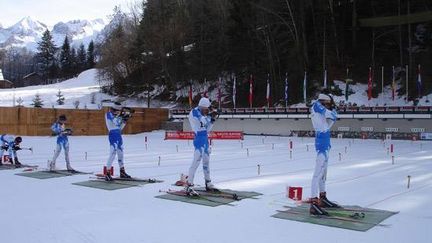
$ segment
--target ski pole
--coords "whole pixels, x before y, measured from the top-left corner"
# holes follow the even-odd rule
[[[32,147],[28,148],[24,147],[25,148],[21,148],[21,150],[28,150],[32,152],[33,154],[33,148]]]

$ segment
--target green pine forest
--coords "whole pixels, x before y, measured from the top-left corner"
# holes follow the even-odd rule
[[[422,66],[423,94],[432,90],[432,1],[428,0],[221,0],[146,0],[134,7],[134,11],[125,13],[116,7],[112,17],[116,24],[106,33],[105,40],[98,47],[98,67],[105,86],[103,91],[117,95],[132,97],[139,93],[152,91],[154,85],[164,86],[165,90],[155,98],[166,100],[176,100],[175,91],[180,88],[188,87],[191,83],[203,83],[206,79],[212,89],[217,88],[217,79],[222,78],[226,92],[223,107],[232,107],[231,97],[233,74],[237,79],[237,107],[248,107],[249,77],[253,74],[255,106],[266,106],[266,86],[268,74],[271,81],[272,98],[274,105],[284,105],[284,81],[287,75],[289,83],[289,104],[303,101],[303,78],[305,70],[308,76],[307,89],[308,99],[312,99],[316,93],[322,90],[325,68],[328,74],[331,92],[341,95],[341,91],[331,86],[331,80],[351,79],[355,82],[367,83],[369,66],[374,71],[373,96],[377,96],[381,89],[381,66],[384,66],[385,85],[391,85],[392,66],[395,66],[397,82],[401,85],[398,95],[404,95],[407,71],[410,90],[409,97],[414,100],[418,95],[416,88],[416,72],[418,63]],[[178,100],[187,105],[187,96]],[[195,99],[199,98],[199,94],[195,93]]]

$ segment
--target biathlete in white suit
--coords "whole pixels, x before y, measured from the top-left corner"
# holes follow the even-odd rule
[[[49,163],[48,168],[50,170],[56,170],[56,161],[62,149],[64,150],[64,154],[66,163],[66,167],[68,171],[75,171],[71,166],[70,162],[69,153],[69,145],[68,136],[72,134],[72,130],[68,128],[65,127],[67,120],[66,116],[64,115],[60,115],[57,120],[51,127],[53,134],[57,136],[56,145],[56,147],[53,158]]]
[[[193,142],[194,148],[194,154],[192,163],[189,170],[186,186],[186,191],[191,194],[197,194],[193,189],[194,183],[194,177],[197,169],[202,159],[203,171],[204,175],[206,190],[215,190],[214,185],[211,183],[209,161],[211,152],[208,140],[208,135],[212,128],[215,121],[215,117],[217,112],[210,111],[211,103],[208,98],[201,98],[197,107],[191,110],[188,116],[191,128],[194,133],[194,138]]]
[[[317,101],[312,104],[311,111],[311,116],[312,124],[316,133],[315,138],[315,146],[317,154],[315,169],[312,180],[311,191],[311,201],[310,214],[317,215],[329,215],[322,207],[339,207],[339,205],[328,200],[326,196],[326,188],[325,188],[327,172],[329,153],[331,147],[330,140],[331,135],[330,130],[337,119],[337,114],[332,96],[327,94],[320,94]]]
[[[110,147],[110,152],[106,167],[104,171],[105,175],[105,179],[109,181],[113,180],[112,175],[112,164],[114,160],[116,155],[117,155],[118,162],[120,170],[120,178],[131,178],[131,176],[126,173],[124,166],[124,150],[122,137],[121,132],[126,125],[127,120],[130,118],[130,114],[123,114],[121,104],[116,102],[111,106],[109,111],[106,113],[105,118],[107,128],[109,132],[108,136]]]
[[[0,165],[2,165],[3,155],[4,155],[4,151],[8,152],[9,156],[8,162],[12,163],[10,164],[15,164],[15,167],[19,167],[22,165],[21,164],[18,159],[16,151],[21,150],[20,146],[19,146],[22,141],[22,138],[18,136],[18,137],[13,136],[13,135],[4,134],[0,136],[1,147],[0,152]]]

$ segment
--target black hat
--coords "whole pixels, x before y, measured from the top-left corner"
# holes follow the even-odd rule
[[[22,141],[22,137],[18,136],[19,137],[16,137],[14,141],[16,142],[14,143],[21,143]]]
[[[58,120],[61,121],[66,121],[67,120],[66,115],[63,114],[59,116]]]

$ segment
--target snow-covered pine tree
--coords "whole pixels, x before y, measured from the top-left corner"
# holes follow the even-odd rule
[[[64,105],[65,101],[64,103],[65,99],[64,96],[61,92],[61,90],[58,90],[58,93],[56,94],[57,98],[57,101],[56,101],[58,105]]]
[[[81,101],[77,100],[73,102],[73,104],[76,110],[77,108],[78,110],[80,103],[80,102]]]
[[[90,103],[92,104],[96,104],[96,94],[94,91],[91,95],[91,98]]]
[[[23,101],[22,97],[19,97],[16,101],[18,105],[16,106],[21,107],[23,106],[24,99]]]
[[[43,100],[42,99],[38,93],[36,93],[36,94],[32,101],[34,102],[31,105],[36,108],[42,108],[43,104]]]

